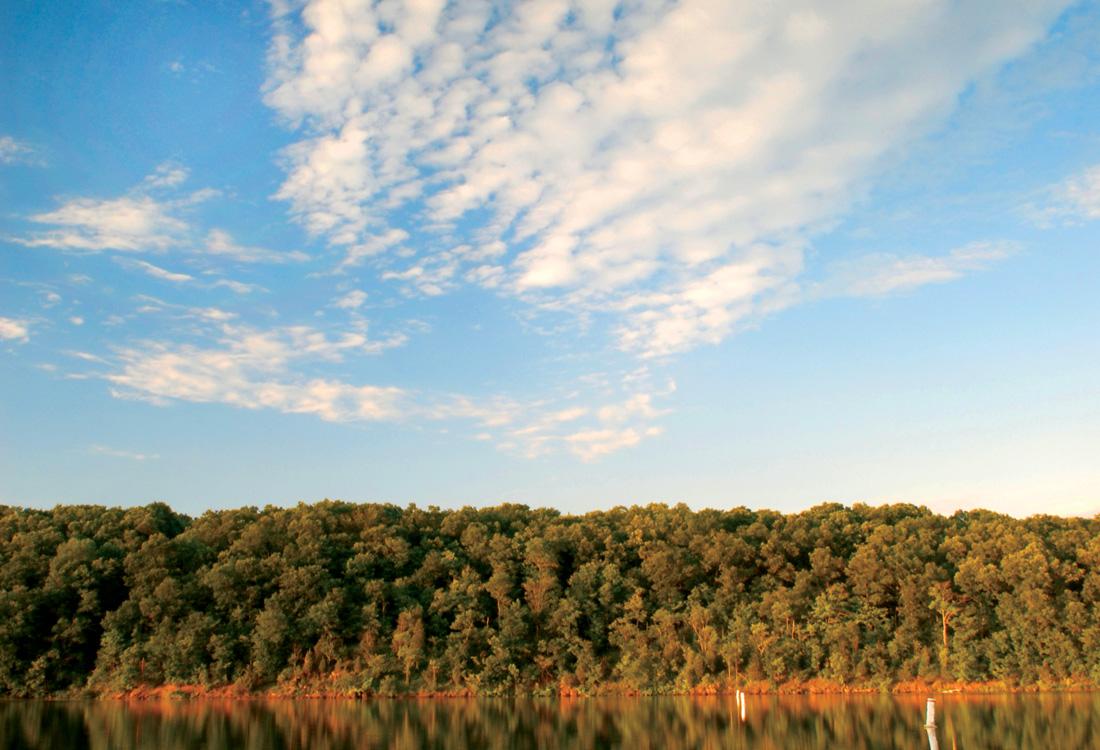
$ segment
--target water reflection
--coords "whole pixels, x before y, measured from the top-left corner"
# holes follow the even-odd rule
[[[872,750],[928,746],[955,750],[975,748],[1100,748],[1100,696],[1088,694],[1030,696],[949,696],[937,702],[937,728],[933,736],[924,727],[924,698],[810,696],[806,697],[745,696],[741,705],[732,697],[534,700],[491,699],[426,701],[173,701],[126,704],[111,702],[0,702],[0,747],[147,750],[307,750],[460,748],[513,749],[538,748],[629,748],[660,750],[739,748],[821,750]]]

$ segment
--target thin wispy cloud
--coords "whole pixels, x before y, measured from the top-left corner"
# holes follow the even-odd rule
[[[368,297],[367,293],[361,290],[353,290],[336,299],[332,304],[333,307],[346,310],[356,310],[363,306]]]
[[[942,256],[914,255],[899,255],[887,253],[871,254],[834,263],[827,270],[825,281],[811,287],[811,296],[855,296],[878,297],[927,285],[953,281],[973,272],[982,270],[1009,257],[1020,249],[1017,244],[1008,242],[976,242],[953,250]]]
[[[381,234],[369,237],[362,241],[352,245],[345,250],[345,257],[338,266],[338,270],[343,270],[361,264],[367,259],[379,255],[395,248],[399,248],[411,236],[404,229],[393,228]]]
[[[165,66],[167,70],[175,76],[179,77],[186,76],[192,80],[197,81],[202,77],[208,74],[220,72],[217,67],[208,61],[204,60],[200,60],[193,62],[186,62],[181,59],[174,59]]]
[[[123,450],[100,444],[93,444],[88,447],[88,452],[92,454],[141,462],[152,460],[156,460],[160,458],[158,454],[145,453]]]
[[[1047,204],[1033,211],[1042,222],[1058,220],[1073,222],[1100,220],[1100,163],[1089,167],[1071,176],[1048,191],[1049,197]]]
[[[226,288],[235,293],[241,295],[251,294],[263,290],[259,285],[247,283],[229,279],[219,279],[213,282],[211,286],[215,288]]]
[[[400,334],[375,341],[359,330],[332,335],[303,325],[262,330],[231,322],[221,310],[186,310],[187,317],[215,324],[216,342],[187,344],[156,340],[118,349],[111,358],[88,360],[108,367],[94,374],[110,383],[115,397],[140,400],[163,406],[174,402],[217,403],[250,410],[269,409],[291,414],[307,414],[329,422],[464,423],[472,430],[493,430],[486,436],[503,451],[533,458],[564,449],[588,461],[660,434],[661,429],[652,423],[667,412],[654,407],[654,401],[671,394],[671,386],[643,393],[636,382],[623,382],[632,392],[622,401],[587,406],[577,394],[551,400],[537,399],[526,402],[506,397],[473,397],[444,392],[425,392],[394,385],[349,382],[338,378],[304,374],[323,364],[341,363],[359,356],[377,355],[408,340]]]
[[[191,171],[183,165],[171,162],[166,162],[157,166],[152,173],[144,179],[143,184],[149,188],[171,188],[176,187],[188,180]]]
[[[168,162],[158,166],[135,187],[122,196],[113,198],[82,197],[66,199],[54,210],[31,215],[29,221],[49,228],[12,238],[16,242],[26,246],[90,252],[115,251],[130,253],[161,253],[177,251],[199,260],[204,259],[252,264],[297,262],[308,260],[308,255],[300,251],[285,252],[241,244],[226,230],[215,228],[204,230],[191,214],[194,208],[221,195],[218,189],[204,188],[182,193],[179,189],[190,177],[190,171],[180,163]]]
[[[173,272],[148,262],[130,258],[118,258],[117,262],[124,267],[138,270],[151,277],[160,280],[175,283],[185,283],[194,281],[194,277],[185,273]]]
[[[207,234],[203,250],[208,256],[225,259],[242,263],[274,263],[301,262],[309,259],[308,254],[298,251],[283,252],[275,251],[260,247],[242,245],[234,241],[228,232],[218,229],[213,229]]]
[[[584,461],[593,461],[615,452],[638,445],[644,439],[659,436],[662,432],[661,427],[650,427],[640,431],[635,428],[587,430],[565,435],[564,440],[575,454]]]
[[[636,446],[647,439],[658,437],[663,433],[663,427],[655,423],[669,411],[655,405],[675,391],[675,384],[670,381],[662,388],[653,388],[648,382],[632,383],[625,381],[619,384],[619,389],[630,393],[621,400],[589,406],[580,403],[562,408],[543,407],[528,415],[527,419],[501,432],[498,445],[502,450],[533,458],[563,450],[586,462],[593,462],[613,453]],[[493,433],[484,433],[483,439],[494,439]]]
[[[40,166],[43,162],[38,150],[28,143],[4,134],[0,139],[0,165],[31,165]]]

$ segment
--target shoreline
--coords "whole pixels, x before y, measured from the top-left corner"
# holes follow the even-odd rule
[[[466,690],[409,691],[386,694],[370,691],[286,685],[263,690],[248,690],[236,685],[213,687],[177,684],[138,687],[125,691],[101,691],[87,690],[44,696],[0,696],[6,700],[43,700],[54,701],[85,700],[136,703],[148,702],[231,701],[361,700],[420,701],[487,699],[545,699],[574,700],[612,698],[646,698],[669,697],[708,698],[734,697],[738,693],[755,696],[865,696],[876,695],[900,697],[949,696],[1044,695],[1098,692],[1100,687],[1088,681],[1022,685],[1002,681],[980,682],[932,681],[913,680],[882,686],[837,683],[823,680],[789,681],[779,685],[762,681],[731,685],[706,685],[687,690],[642,690],[612,685],[603,686],[590,693],[563,686],[557,690],[525,691],[492,694]]]

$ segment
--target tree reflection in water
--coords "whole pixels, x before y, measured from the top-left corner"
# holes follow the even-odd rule
[[[456,748],[516,749],[531,748],[630,748],[660,750],[739,748],[824,750],[918,748],[926,741],[923,697],[747,696],[746,719],[742,722],[733,696],[697,698],[502,699],[338,701],[173,701],[140,703],[0,701],[0,747],[142,750],[221,750],[227,748],[254,750],[316,750]],[[937,738],[945,750],[1004,747],[1044,749],[1100,747],[1100,694],[1062,694],[1056,695],[950,696],[939,699]]]

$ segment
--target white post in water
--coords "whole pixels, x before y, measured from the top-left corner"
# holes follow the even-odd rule
[[[928,698],[926,705],[926,731],[928,736],[929,746],[929,750],[939,750],[938,740],[936,735],[935,712],[935,702],[933,698]]]

